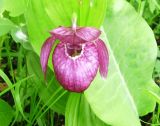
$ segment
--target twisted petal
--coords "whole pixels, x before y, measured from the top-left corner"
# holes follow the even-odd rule
[[[41,49],[40,59],[41,63],[42,70],[44,73],[45,76],[46,74],[47,66],[48,62],[49,54],[50,56],[51,49],[54,43],[55,39],[52,35],[51,37],[48,38],[43,45]]]
[[[55,73],[57,79],[65,89],[75,92],[81,92],[88,88],[88,87],[96,75],[98,68],[99,64],[98,59],[98,54],[96,46],[94,43],[86,44],[82,47],[82,51],[80,55],[76,57],[70,57],[68,53],[67,52],[67,47],[63,43],[59,43],[61,44],[58,44],[54,51],[53,55],[53,59],[52,61],[54,65],[54,69]]]
[[[105,78],[107,76],[108,70],[109,58],[108,51],[104,42],[100,39],[96,41],[98,53],[99,61],[100,68],[99,69],[101,76]]]

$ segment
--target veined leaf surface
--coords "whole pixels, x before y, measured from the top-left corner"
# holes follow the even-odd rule
[[[157,54],[157,49],[156,44],[153,33],[147,24],[135,11],[126,1],[122,0],[108,0],[108,5],[106,17],[103,27],[104,27],[103,32],[102,38],[106,43],[109,50],[110,58],[109,71],[107,79],[101,79],[99,74],[85,93],[87,99],[96,115],[103,120],[103,121],[115,126],[139,126],[140,124],[138,119],[138,115],[144,115],[154,110],[156,102],[150,97],[146,94],[144,90],[148,88],[151,88],[156,86],[152,79],[152,72],[154,67],[155,61]]]

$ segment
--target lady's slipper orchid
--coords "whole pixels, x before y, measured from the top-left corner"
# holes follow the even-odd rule
[[[40,57],[42,69],[45,75],[46,75],[46,71],[48,62],[49,54],[50,56],[51,49],[54,44],[55,40],[59,39],[57,40],[61,41],[57,45],[53,53],[52,60],[54,68],[54,71],[57,79],[63,87],[67,90],[75,92],[81,92],[88,88],[91,83],[96,75],[98,68],[102,77],[106,77],[107,76],[108,68],[108,61],[109,61],[107,48],[106,47],[104,43],[99,37],[101,33],[101,31],[95,28],[89,27],[79,27],[74,26],[70,27],[59,27],[50,32],[52,36],[48,38],[43,45],[41,51],[41,55]]]

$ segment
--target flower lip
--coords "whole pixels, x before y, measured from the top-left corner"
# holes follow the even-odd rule
[[[83,44],[76,45],[66,44],[65,47],[65,54],[70,58],[74,60],[80,57],[83,53],[85,45]]]
[[[82,92],[87,89],[93,80],[97,73],[99,64],[98,59],[98,53],[96,47],[97,46],[93,43],[82,44],[82,51],[81,55],[73,57],[68,57],[70,56],[66,55],[66,51],[65,46],[66,44],[61,43],[57,45],[52,56],[52,62],[54,67],[54,71],[57,79],[63,87],[67,90],[74,92]]]

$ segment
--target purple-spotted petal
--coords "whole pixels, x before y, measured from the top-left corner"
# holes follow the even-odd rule
[[[86,41],[91,41],[95,40],[100,36],[101,32],[101,31],[95,28],[89,27],[82,27],[76,30],[76,36],[77,36],[82,39]]]
[[[107,48],[105,44],[102,40],[101,41],[100,39],[96,41],[98,53],[99,58],[99,62],[100,68],[99,69],[101,76],[105,78],[107,75],[108,71],[109,57]]]
[[[99,64],[98,59],[98,54],[96,45],[93,43],[82,45],[82,50],[80,54],[80,55],[73,57],[69,56],[68,51],[67,53],[67,48],[66,44],[61,43],[59,44],[58,44],[54,51],[53,56],[52,62],[53,62],[55,74],[57,79],[64,88],[70,91],[77,92],[81,92],[88,88],[88,87],[96,75],[98,68]]]
[[[49,54],[50,56],[51,49],[54,43],[55,39],[56,38],[52,36],[48,38],[43,45],[41,49],[40,59],[41,63],[42,70],[44,74],[45,76],[46,74],[47,66],[48,62]]]

